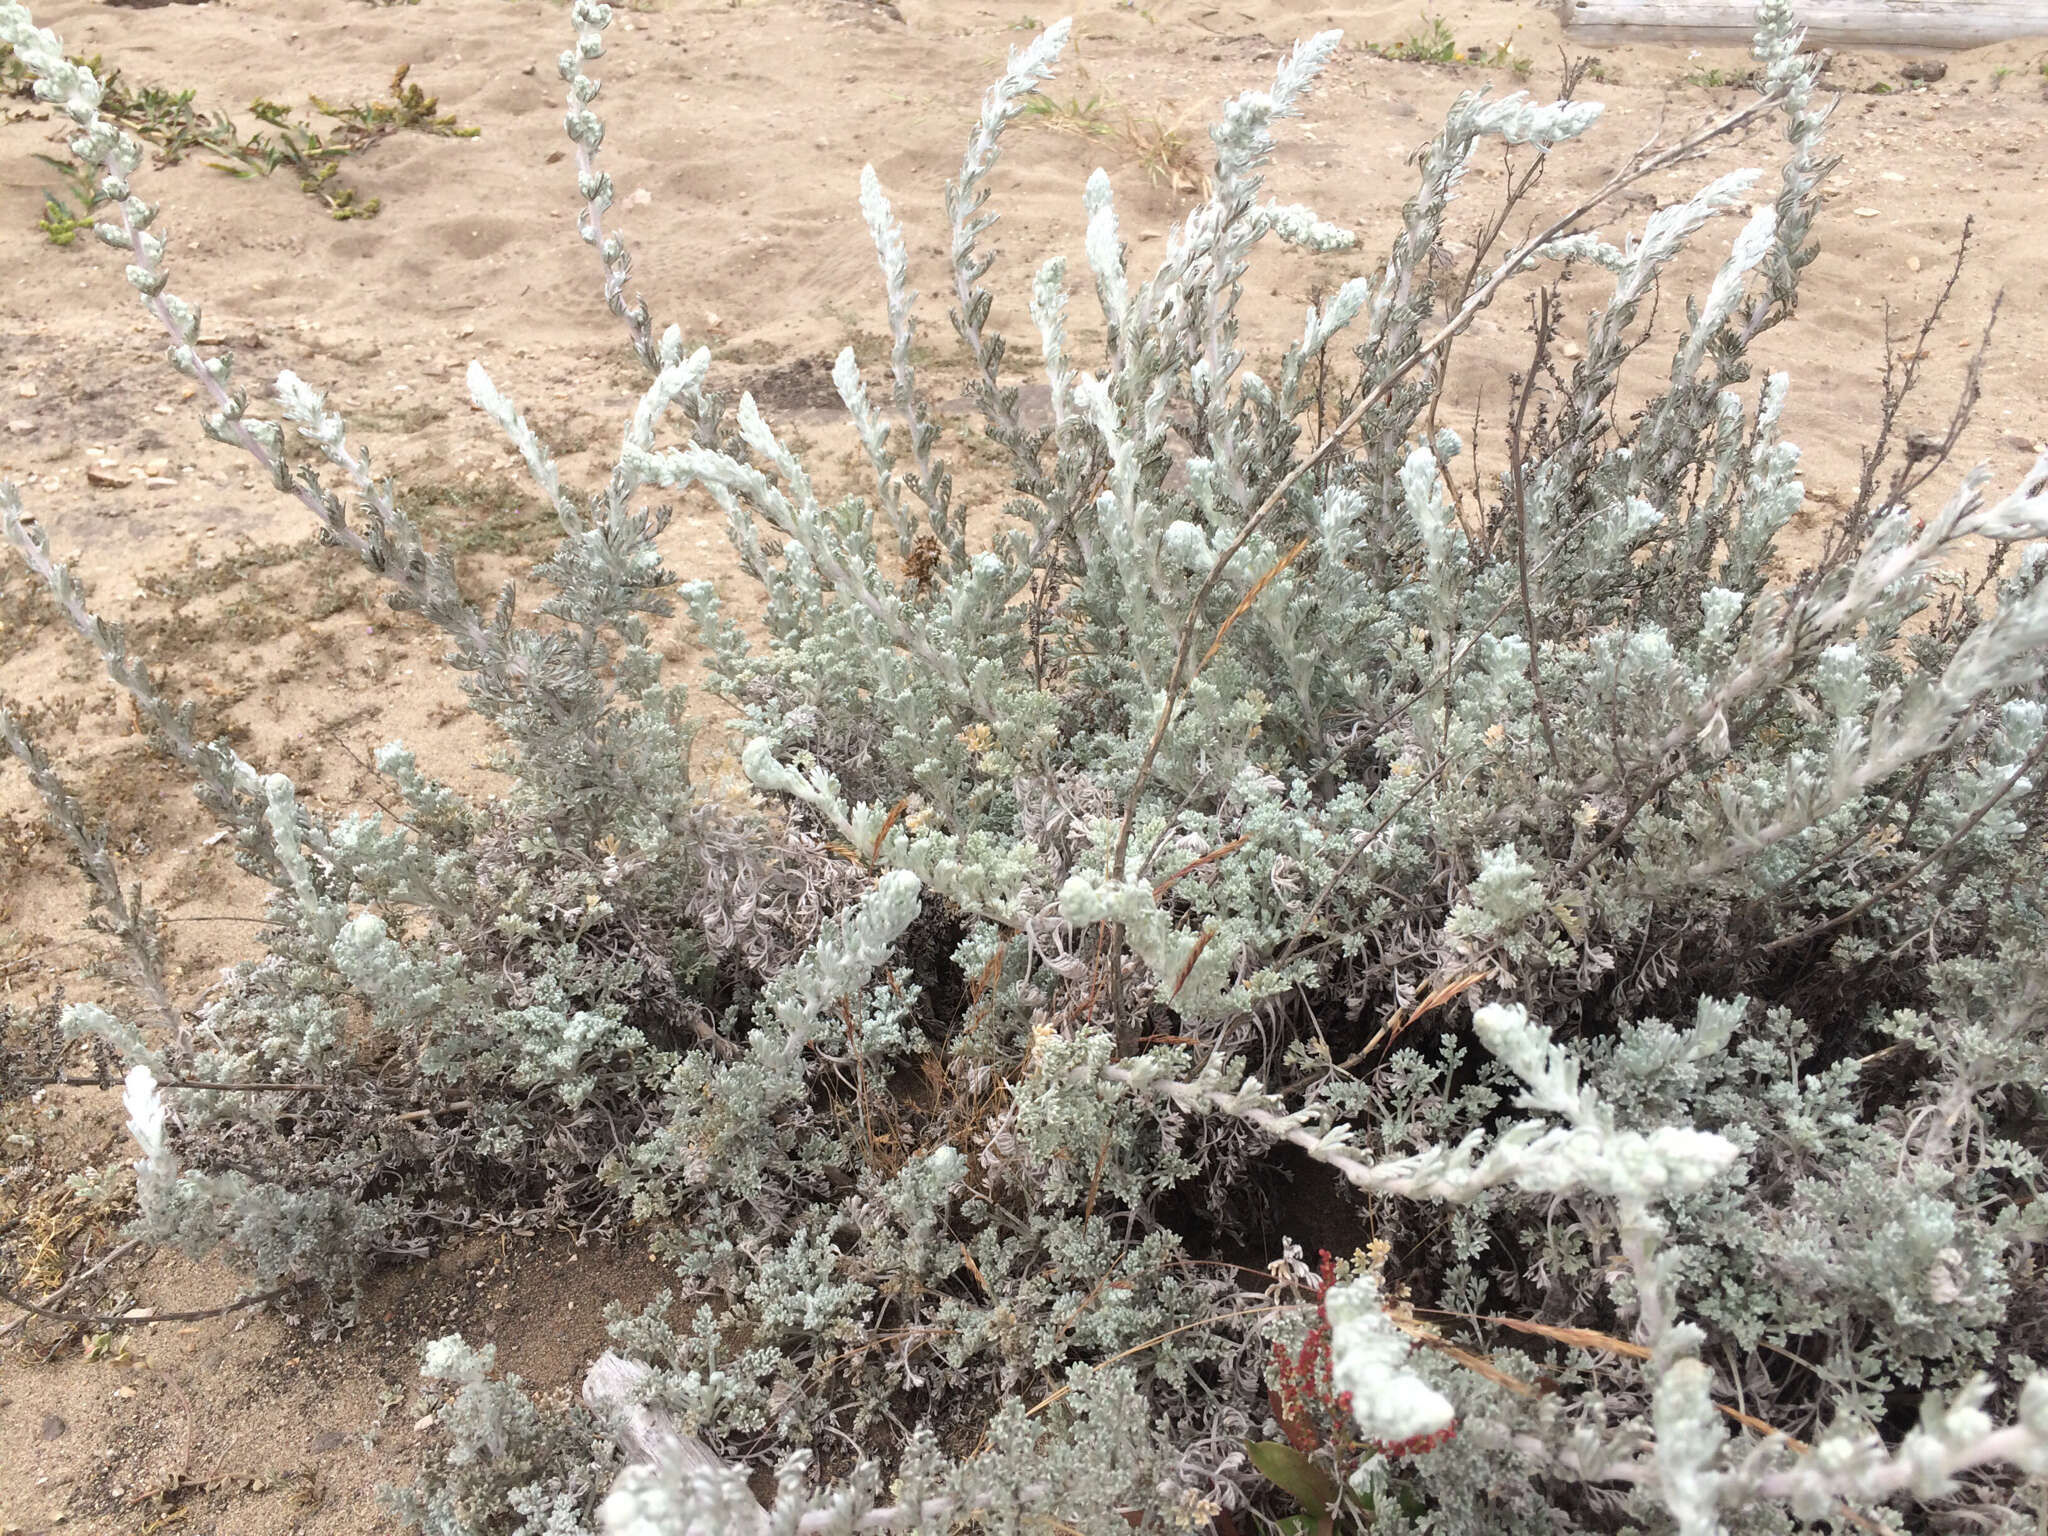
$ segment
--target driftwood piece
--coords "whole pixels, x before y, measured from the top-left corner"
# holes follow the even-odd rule
[[[2017,38],[2048,37],[2048,0],[1810,0],[1795,6],[1798,21],[1815,45],[1894,49],[1965,48]],[[1557,0],[1570,36],[1585,42],[1676,42],[1697,45],[1747,47],[1756,27],[1754,0]]]

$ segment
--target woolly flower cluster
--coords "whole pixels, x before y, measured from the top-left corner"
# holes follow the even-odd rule
[[[165,1111],[155,1075],[147,1065],[138,1064],[130,1069],[124,1083],[123,1104],[128,1117],[128,1129],[143,1153],[137,1170],[158,1168],[171,1157],[165,1133]]]
[[[1389,1444],[1427,1438],[1451,1426],[1457,1414],[1451,1402],[1406,1366],[1413,1348],[1382,1308],[1376,1277],[1363,1275],[1325,1290],[1323,1304],[1330,1326],[1331,1381],[1336,1390],[1349,1395],[1349,1406],[1362,1438]]]

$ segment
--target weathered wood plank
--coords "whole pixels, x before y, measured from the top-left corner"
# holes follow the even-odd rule
[[[1813,0],[1797,6],[1798,19],[1815,44],[1883,48],[1964,48],[2015,38],[2048,36],[2048,0]],[[1746,46],[1755,29],[1754,0],[1558,0],[1570,36],[1586,42],[1672,41],[1696,45]]]

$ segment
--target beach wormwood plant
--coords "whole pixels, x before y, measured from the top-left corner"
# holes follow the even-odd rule
[[[1861,492],[1803,573],[1774,556],[1805,496],[1778,424],[1790,385],[1750,363],[1812,262],[1827,107],[1784,0],[1759,10],[1757,96],[1552,217],[1528,212],[1550,154],[1595,127],[1597,105],[1466,92],[1424,149],[1392,249],[1309,309],[1287,348],[1257,366],[1236,305],[1256,245],[1270,237],[1350,260],[1350,233],[1263,190],[1275,134],[1337,47],[1319,34],[1222,110],[1209,186],[1148,276],[1130,269],[1107,176],[1086,183],[1085,273],[1047,259],[1029,289],[1050,419],[1023,410],[983,250],[1003,131],[1055,66],[1064,22],[1011,56],[947,189],[946,300],[1009,498],[969,509],[927,400],[905,240],[872,170],[860,182],[893,343],[879,379],[842,354],[833,375],[866,454],[867,488],[831,500],[760,411],[630,296],[594,103],[608,7],[578,0],[562,62],[586,243],[648,381],[604,483],[578,493],[479,363],[468,381],[562,525],[537,608],[474,607],[318,388],[287,371],[259,405],[176,292],[135,142],[98,115],[99,84],[10,0],[0,28],[108,199],[99,225],[221,441],[238,447],[446,643],[473,707],[502,734],[511,789],[485,802],[454,794],[398,744],[376,758],[402,812],[328,815],[222,742],[208,743],[0,485],[5,534],[271,889],[265,950],[190,1006],[165,968],[157,921],[11,706],[0,722],[133,964],[132,996],[65,1010],[66,1032],[123,1060],[143,1245],[226,1259],[260,1298],[322,1327],[346,1326],[364,1273],[487,1225],[635,1231],[675,1267],[674,1292],[614,1326],[583,1407],[539,1402],[458,1337],[425,1348],[448,1445],[395,1507],[436,1535],[1041,1529],[1784,1532],[1804,1525],[2033,1531],[2048,1514],[2043,1164],[2048,459],[1998,499],[1978,472],[1933,498],[1975,388],[1940,445],[1891,451],[1913,364],[1890,368]],[[1514,290],[1532,298],[1531,360],[1485,448],[1436,421],[1448,356],[1473,317]],[[1717,140],[1775,121],[1785,146],[1774,189],[1739,171],[1657,211],[1619,245],[1596,233],[1607,198]],[[693,719],[652,638],[681,611],[739,728],[751,802],[692,778]],[[761,596],[761,640],[662,564],[669,498],[708,497]],[[1657,286],[1720,212],[1742,220],[1648,399],[1625,415],[1619,375],[1653,338]],[[1440,261],[1454,191],[1482,145],[1511,157],[1506,193],[1461,266]],[[1610,285],[1565,367],[1557,276],[1570,268]],[[1309,1211],[1357,1252],[1315,1272],[1294,1237]],[[1100,308],[1099,350],[1069,331],[1076,285]]]

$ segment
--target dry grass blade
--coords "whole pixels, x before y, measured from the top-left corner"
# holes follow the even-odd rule
[[[1181,126],[1164,124],[1156,117],[1139,120],[1126,113],[1119,135],[1151,183],[1173,192],[1209,197],[1211,186],[1198,139]]]
[[[1092,95],[1084,102],[1077,94],[1064,101],[1035,90],[1025,98],[1020,116],[1052,131],[1087,138],[1107,137],[1113,132],[1107,117],[1107,103],[1098,95]]]
[[[1154,899],[1160,898],[1180,880],[1189,874],[1205,866],[1221,860],[1245,845],[1249,838],[1241,836],[1209,850],[1189,862],[1153,887]]]
[[[1425,1015],[1443,1006],[1493,975],[1491,968],[1481,968],[1440,984],[1417,1003],[1412,1010],[1398,1010],[1374,1035],[1364,1046],[1336,1065],[1338,1071],[1348,1070],[1364,1060],[1383,1044],[1393,1040]]]
[[[1168,124],[1155,115],[1141,118],[1126,110],[1117,124],[1111,121],[1112,102],[1098,93],[1083,100],[1077,93],[1064,100],[1035,91],[1024,102],[1022,116],[1051,131],[1085,139],[1115,138],[1154,186],[1177,193],[1207,196],[1211,187],[1205,163],[1204,137],[1185,128],[1179,121]]]
[[[1646,1347],[1595,1330],[1556,1326],[1497,1316],[1488,1316],[1477,1320],[1518,1332],[1538,1336],[1575,1348],[1616,1353],[1636,1360],[1649,1360],[1651,1352]]]
[[[1220,627],[1211,645],[1196,668],[1199,672],[1214,658],[1232,627],[1257,599],[1268,585],[1305,550],[1310,540],[1306,535],[1257,580]]]
[[[880,849],[889,832],[908,809],[910,799],[906,797],[901,799],[892,807],[882,826],[877,833],[869,853],[870,863],[879,858]]]
[[[1169,998],[1177,997],[1202,954],[1214,937],[1216,930],[1208,928],[1198,939],[1181,968],[1169,993]]]
[[[1472,1321],[1501,1327],[1512,1331],[1544,1338],[1574,1348],[1615,1354],[1644,1362],[1651,1358],[1651,1351],[1645,1346],[1595,1330],[1544,1324],[1495,1315],[1444,1314],[1467,1317]],[[1713,1405],[1727,1418],[1765,1436],[1780,1438],[1801,1454],[1811,1451],[1810,1445],[1759,1418],[1723,1404]],[[1464,1353],[1442,1345],[1420,1324],[1394,1320],[1414,1337],[1459,1357]],[[1501,1379],[1488,1370],[1488,1379]]]
[[[1543,1389],[1502,1370],[1483,1357],[1445,1341],[1411,1318],[1389,1313],[1390,1320],[1416,1343],[1446,1356],[1465,1369],[1522,1397],[1537,1397]]]

